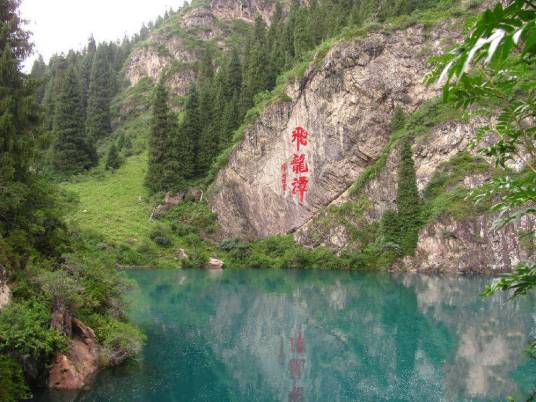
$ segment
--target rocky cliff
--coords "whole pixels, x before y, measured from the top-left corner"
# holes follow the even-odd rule
[[[244,138],[233,150],[227,166],[219,172],[210,192],[210,201],[222,224],[223,236],[255,239],[281,233],[293,233],[297,242],[311,247],[322,245],[339,252],[364,246],[355,233],[377,225],[386,211],[396,209],[397,175],[399,160],[398,142],[392,137],[391,122],[397,107],[409,114],[420,109],[424,110],[420,119],[428,121],[419,125],[412,147],[419,190],[423,198],[432,179],[444,170],[444,166],[461,155],[476,130],[486,122],[480,120],[466,121],[458,116],[423,107],[438,95],[437,89],[424,85],[423,78],[430,69],[427,61],[430,56],[441,51],[447,37],[454,41],[459,35],[459,26],[454,19],[437,23],[433,28],[417,25],[402,30],[373,32],[363,37],[339,43],[332,47],[323,58],[319,56],[303,74],[285,87],[285,93],[267,107],[245,132]],[[518,240],[518,232],[532,228],[535,223],[527,220],[496,232],[492,231],[493,217],[468,206],[472,201],[460,202],[462,212],[444,208],[433,216],[420,232],[416,255],[397,264],[397,268],[427,270],[472,271],[508,270],[520,260],[529,257],[530,251]],[[480,161],[476,171],[457,172],[457,180],[444,192],[469,190],[489,179],[493,169],[486,161]],[[293,191],[292,179],[297,176],[292,170],[294,154],[304,155],[307,184],[303,202],[299,201],[299,192]],[[307,142],[298,153],[292,134],[295,127],[303,127],[308,134]],[[351,209],[360,209],[351,221],[338,219],[332,210]],[[356,181],[361,184],[356,192]]]
[[[163,74],[172,93],[178,96],[184,96],[195,79],[195,64],[200,58],[209,42],[214,43],[219,49],[227,48],[229,38],[242,31],[239,21],[252,23],[257,15],[261,15],[267,22],[273,11],[275,3],[265,0],[213,0],[207,5],[192,5],[181,10],[152,30],[148,38],[137,46],[130,56],[125,68],[125,77],[130,85],[134,86],[145,78],[149,78],[154,82],[158,81]]]
[[[276,103],[268,107],[251,128],[246,130],[244,140],[235,149],[226,168],[219,173],[213,188],[212,204],[222,223],[226,236],[246,235],[253,238],[294,231],[311,219],[318,211],[339,197],[379,156],[389,138],[391,118],[396,107],[401,107],[409,112],[417,108],[436,93],[427,89],[421,80],[428,70],[426,59],[431,46],[439,47],[440,29],[429,33],[422,26],[392,33],[373,33],[364,38],[339,44],[332,48],[319,66],[313,65],[298,79],[286,88],[287,101]],[[289,180],[287,188],[283,192],[281,167],[284,162],[288,164],[296,151],[296,144],[292,142],[292,130],[298,126],[308,131],[308,146],[303,148],[309,171],[309,186],[304,202],[300,203],[292,193]]]

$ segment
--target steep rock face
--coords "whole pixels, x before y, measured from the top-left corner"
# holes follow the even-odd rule
[[[133,51],[126,66],[125,72],[126,78],[132,87],[148,76],[154,82],[158,81],[162,73],[172,70],[166,80],[172,93],[178,96],[184,96],[195,79],[193,65],[200,57],[202,46],[192,46],[194,42],[214,40],[220,48],[224,48],[227,33],[222,30],[222,26],[227,26],[227,31],[232,31],[230,24],[237,19],[252,23],[257,15],[261,15],[267,23],[275,7],[275,3],[265,0],[243,0],[239,1],[227,0],[213,0],[209,7],[197,7],[186,10],[180,15],[176,16],[176,21],[172,22],[180,29],[162,29],[151,34],[144,44]],[[182,64],[180,69],[174,69],[173,65],[178,63]]]
[[[254,20],[257,15],[261,15],[267,23],[275,8],[275,2],[272,2],[264,0],[212,0],[211,4],[211,8],[215,16],[221,19],[241,19],[249,22]]]
[[[422,271],[482,272],[497,271],[509,271],[520,261],[531,257],[529,248],[525,247],[519,239],[519,233],[533,229],[536,225],[536,220],[527,218],[520,222],[495,231],[493,225],[497,215],[471,216],[458,220],[448,216],[441,217],[438,221],[429,223],[420,233],[415,257],[409,257],[398,263],[395,268]],[[438,167],[466,149],[468,143],[474,136],[477,129],[485,123],[483,119],[475,119],[468,123],[452,121],[437,126],[428,134],[417,137],[412,149],[415,166],[418,189],[422,194]],[[357,196],[364,196],[367,201],[358,224],[365,226],[380,220],[386,211],[396,209],[396,198],[398,182],[399,149],[395,147],[391,152],[384,167],[376,177],[365,184]],[[338,252],[352,243],[352,234],[344,223],[336,223],[332,218],[327,226],[321,214],[300,228],[295,235],[296,240],[302,244],[313,247],[321,244]],[[489,174],[468,172],[462,184],[468,189],[472,189],[480,185],[489,178]],[[331,204],[340,205],[351,199],[349,194],[345,193]]]
[[[442,124],[436,127],[428,134],[417,138],[412,148],[418,188],[421,194],[432,178],[434,173],[441,163],[446,162],[465,149],[470,139],[474,136],[475,132],[484,122],[480,119],[467,123],[453,121]],[[395,146],[391,151],[383,168],[375,177],[367,182],[356,196],[366,196],[367,202],[362,214],[362,224],[367,225],[379,220],[387,210],[396,210],[396,199],[398,180],[397,172],[400,159],[399,147]],[[337,225],[325,226],[315,217],[309,221],[296,232],[295,237],[300,243],[310,246],[322,245],[338,251],[344,248],[351,241],[350,234],[343,224]],[[335,206],[343,204],[351,199],[350,192],[346,192],[330,204]]]
[[[151,45],[144,46],[135,50],[130,57],[126,70],[126,77],[132,86],[135,85],[143,79],[147,77],[151,78],[153,82],[157,82],[163,72],[170,68],[174,62],[181,62],[181,68],[171,74],[168,81],[170,87],[177,96],[184,96],[187,92],[188,88],[195,78],[192,67],[187,66],[197,60],[198,55],[192,50],[188,48],[184,40],[179,37],[166,38],[159,35],[151,35],[150,40]]]
[[[72,390],[78,390],[83,388],[92,378],[99,368],[99,357],[100,349],[95,334],[92,329],[86,326],[77,319],[72,319],[72,328],[74,336],[71,341],[66,353],[58,353],[55,359],[49,373],[48,387],[53,389]]]
[[[300,227],[321,209],[340,196],[379,155],[386,143],[390,132],[390,120],[397,105],[411,112],[436,94],[435,90],[427,89],[421,79],[429,69],[425,61],[429,52],[438,51],[438,39],[446,33],[441,28],[426,33],[423,27],[417,26],[404,31],[398,31],[391,34],[374,33],[354,43],[342,43],[331,49],[319,68],[311,67],[300,81],[287,86],[287,93],[293,101],[272,105],[257,120],[254,127],[246,131],[244,140],[232,153],[228,166],[219,173],[212,190],[211,203],[221,222],[226,237],[242,235],[253,238],[292,231]],[[289,165],[296,149],[290,135],[297,125],[303,127],[309,134],[307,147],[302,147],[308,166],[309,187],[302,205],[292,193],[291,181],[295,175],[289,170],[286,190],[282,189],[282,163]]]
[[[421,271],[487,272],[492,271],[496,272],[509,271],[519,262],[533,257],[529,245],[523,245],[519,238],[519,232],[535,231],[536,221],[527,217],[498,231],[493,231],[493,223],[497,216],[483,216],[465,221],[457,221],[449,216],[429,225],[421,231],[415,257],[406,257],[398,267],[408,270]]]

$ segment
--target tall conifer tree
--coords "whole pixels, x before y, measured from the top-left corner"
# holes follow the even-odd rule
[[[403,139],[401,147],[401,157],[398,175],[397,204],[400,226],[401,224],[401,248],[405,255],[410,254],[414,251],[418,240],[419,217],[421,201],[418,190],[416,180],[416,173],[412,153],[410,139]]]
[[[111,133],[110,98],[110,87],[111,83],[110,74],[109,55],[107,46],[103,45],[98,46],[93,62],[90,81],[87,108],[87,129],[89,137],[95,139],[101,138]]]
[[[191,172],[184,177],[188,178],[197,177],[202,174],[200,167],[199,157],[200,151],[200,137],[203,126],[199,114],[199,98],[197,90],[195,86],[192,86],[188,94],[184,112],[184,119],[180,127],[180,132],[188,139],[191,146]]]
[[[84,125],[81,107],[80,87],[74,66],[70,66],[67,71],[63,80],[56,103],[54,128],[57,138],[54,147],[54,155],[53,164],[56,170],[65,174],[71,174],[80,172],[95,165],[97,160],[96,150],[93,141],[87,137]]]
[[[87,108],[89,93],[89,89],[91,78],[91,73],[96,51],[96,44],[93,36],[90,36],[82,60],[80,70],[81,101],[82,114],[86,120],[87,118]]]
[[[153,115],[151,135],[149,145],[149,162],[148,169],[145,180],[145,185],[153,192],[176,190],[183,186],[184,173],[180,168],[181,161],[177,160],[176,145],[176,138],[177,131],[174,119],[169,110],[167,90],[161,80],[155,90],[155,95],[153,107]]]

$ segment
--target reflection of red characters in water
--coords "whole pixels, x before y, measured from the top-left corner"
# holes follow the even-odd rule
[[[297,341],[297,353],[302,354],[304,353],[304,339],[302,333],[300,329]]]
[[[304,367],[305,361],[304,359],[300,359],[294,358],[289,361],[289,366],[290,372],[292,379],[297,380],[295,379],[300,379],[302,375],[302,371]]]
[[[307,190],[308,181],[307,177],[303,176],[298,177],[300,178],[294,178],[292,184],[293,188],[292,189],[292,194],[295,195],[299,193],[299,197],[300,203],[303,203],[304,199],[304,195]]]
[[[305,354],[304,353],[304,336],[300,325],[297,332],[294,336],[290,337],[290,346],[291,352],[295,357],[291,358],[288,363],[290,377],[293,383],[293,389],[288,394],[288,402],[305,402],[304,394],[304,390],[303,386],[298,386],[298,385],[304,374],[305,358],[295,356]]]
[[[306,146],[307,144],[307,140],[308,132],[301,127],[297,127],[293,130],[292,135],[292,142],[296,142],[297,150],[299,153],[300,149],[300,145],[302,145]]]
[[[304,338],[301,329],[299,329],[298,332],[298,336],[296,337],[291,337],[290,340],[291,352],[294,353],[303,354],[304,352]]]
[[[304,391],[303,387],[297,387],[295,384],[293,388],[290,393],[289,391],[288,398],[288,402],[304,402]]]

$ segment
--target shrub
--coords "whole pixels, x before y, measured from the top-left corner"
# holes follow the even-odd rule
[[[196,233],[196,228],[190,225],[178,223],[172,223],[171,228],[172,232],[176,234],[178,236],[185,236],[194,233]]]
[[[21,366],[17,361],[9,356],[0,354],[0,400],[4,402],[16,402],[24,399],[28,399],[30,395],[29,390],[26,384]]]
[[[170,245],[171,243],[171,230],[167,227],[163,225],[157,225],[151,232],[149,236],[155,243],[161,246],[166,247]]]
[[[167,211],[162,215],[162,219],[173,225],[177,228],[174,232],[178,234],[183,231],[184,234],[195,233],[211,233],[215,231],[216,227],[216,216],[209,208],[205,202],[195,202],[187,201],[176,206]]]
[[[139,354],[142,350],[146,337],[138,328],[130,324],[109,316],[95,315],[91,315],[87,320],[89,325],[93,328],[99,342],[102,346],[101,355],[101,363],[105,366],[116,365]]]
[[[37,359],[43,357],[48,358],[56,351],[65,346],[66,340],[59,332],[49,326],[49,310],[46,305],[37,301],[29,301],[27,302],[13,302],[0,313],[0,352],[8,352],[15,351],[24,356],[32,357]]]

